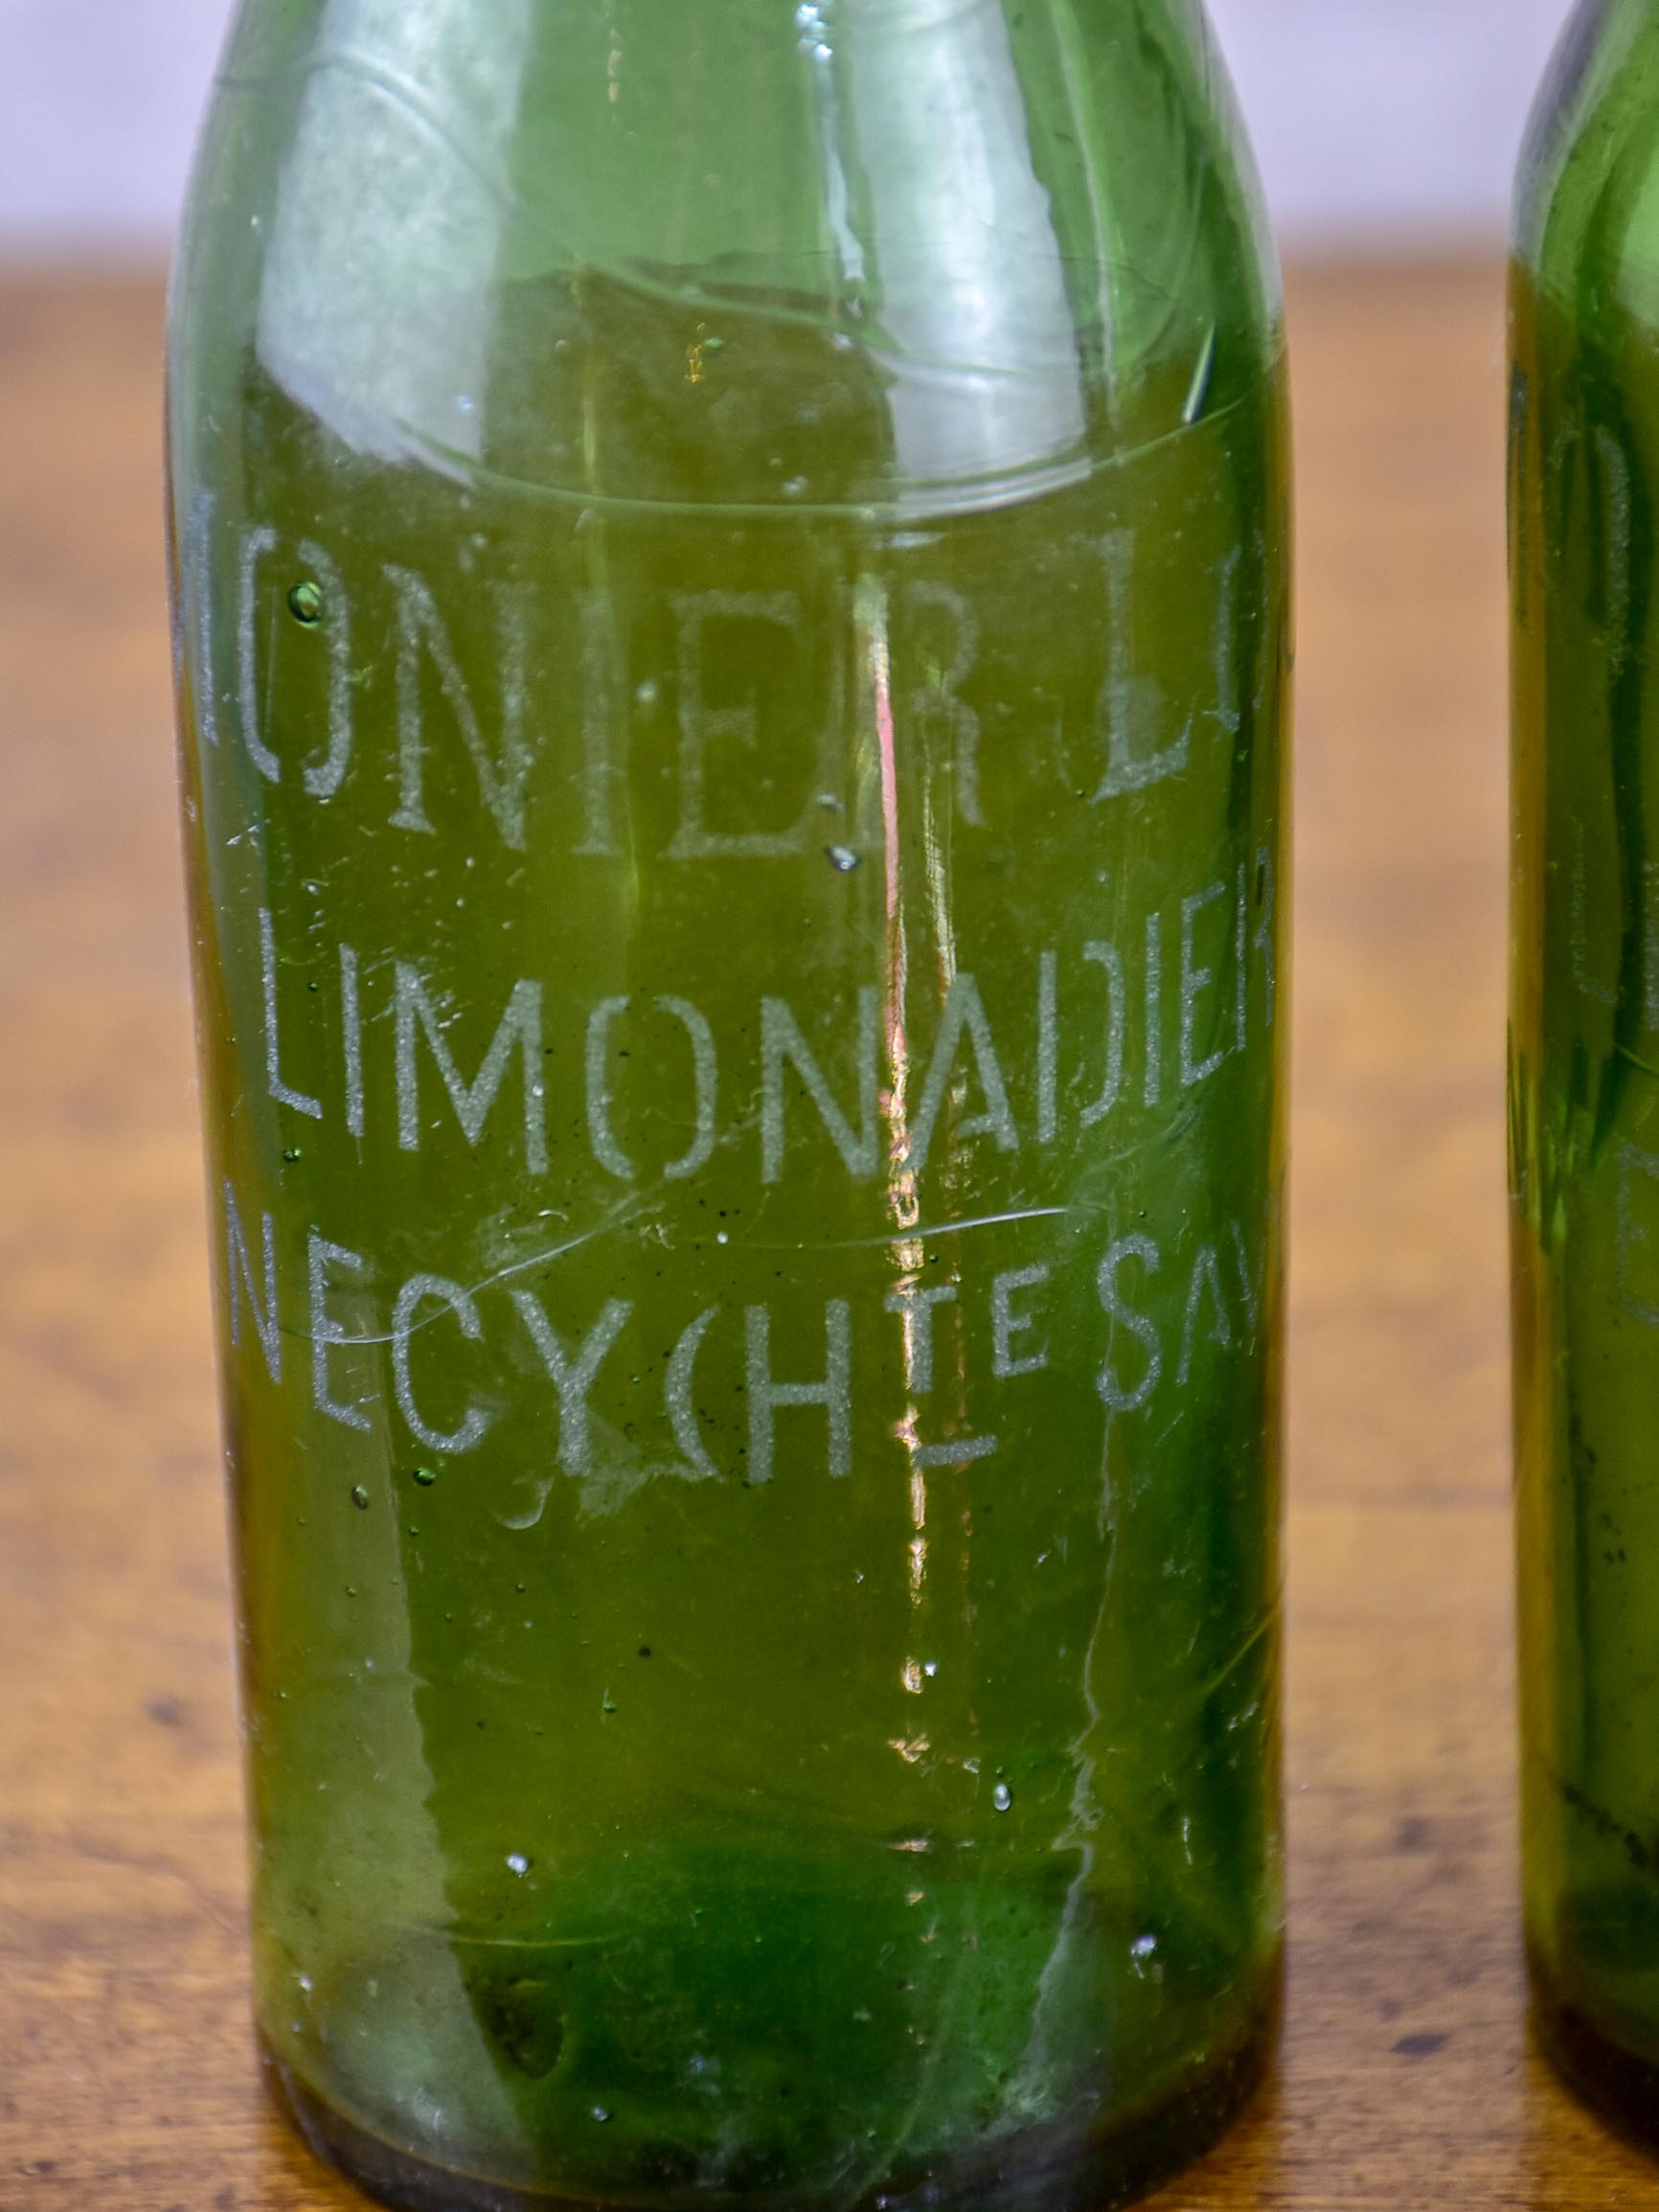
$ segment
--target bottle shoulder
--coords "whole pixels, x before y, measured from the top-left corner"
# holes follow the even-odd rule
[[[1610,0],[1592,0],[1571,19],[1533,120],[1517,190],[1514,245],[1522,285],[1553,318],[1572,326],[1585,346],[1623,346],[1636,330],[1659,331],[1659,11]]]
[[[472,7],[329,9],[308,39],[261,47],[259,6],[246,10],[210,117],[175,291],[174,373],[184,398],[261,370],[354,448],[421,450],[574,489],[599,467],[612,494],[659,497],[712,471],[732,497],[853,500],[899,488],[1034,481],[1172,432],[1193,412],[1227,407],[1272,377],[1283,345],[1276,271],[1230,91],[1194,11],[1152,0],[1092,15],[1069,0],[807,0],[792,11],[739,0],[711,37],[701,13],[622,0],[613,6],[496,10],[487,33]]]

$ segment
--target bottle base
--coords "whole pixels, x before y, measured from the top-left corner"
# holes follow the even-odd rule
[[[1540,2046],[1570,2088],[1624,2135],[1652,2152],[1659,2153],[1659,2065],[1623,2044],[1561,1994],[1550,1973],[1534,1953],[1529,1960],[1534,2027]]]
[[[867,2193],[850,2212],[1114,2212],[1170,2179],[1212,2149],[1251,2103],[1265,2078],[1277,2044],[1281,2006],[1281,1975],[1276,1969],[1244,2031],[1233,2045],[1153,2108],[1079,2140],[1075,2131],[1037,2130],[1000,2142],[941,2173],[905,2177]],[[620,2205],[508,2186],[446,2170],[389,2144],[334,2110],[261,2040],[265,2079],[277,2104],[312,2154],[379,2202],[401,2212],[620,2212]],[[740,2212],[741,2200],[697,2198],[712,2212]],[[799,2212],[787,2198],[778,2198],[777,2212]]]

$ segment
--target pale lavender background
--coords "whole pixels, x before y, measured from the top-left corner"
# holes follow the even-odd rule
[[[1211,11],[1239,84],[1278,218],[1290,240],[1322,243],[1471,237],[1502,227],[1514,151],[1533,92],[1570,0],[1211,0]],[[227,0],[0,0],[0,254],[153,250],[166,239],[174,216],[197,115],[227,14]],[[702,5],[707,0],[662,0],[662,5]]]

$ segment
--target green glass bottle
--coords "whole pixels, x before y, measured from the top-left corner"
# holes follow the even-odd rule
[[[1286,467],[1280,302],[1224,78],[1191,0],[245,0],[213,102],[174,288],[170,432],[182,749],[249,1752],[259,2023],[275,2083],[313,2145],[391,2201],[422,2206],[1102,2206],[1193,2155],[1239,2105],[1271,2038],[1280,1949],[1278,1672]]]
[[[1514,937],[1511,1089],[1527,1926],[1538,2018],[1547,2042],[1579,2086],[1636,2124],[1659,2132],[1659,1494],[1653,1475],[1659,1403],[1659,696],[1652,679],[1659,627],[1653,562],[1659,512],[1659,6],[1651,0],[1596,0],[1571,21],[1535,119],[1520,179],[1512,308],[1511,490],[1514,627]]]

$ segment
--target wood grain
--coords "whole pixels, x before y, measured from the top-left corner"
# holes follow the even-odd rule
[[[1165,2209],[1659,2206],[1659,2172],[1579,2112],[1528,2050],[1514,1908],[1502,1193],[1503,665],[1501,287],[1496,264],[1305,272],[1293,288],[1303,517],[1292,1494],[1291,1966],[1284,2056],[1275,2090],[1222,2152],[1159,2201]],[[241,1818],[171,779],[158,523],[159,295],[153,284],[35,279],[0,285],[0,2212],[317,2212],[355,2201],[292,2146],[261,2104],[246,2020]]]

